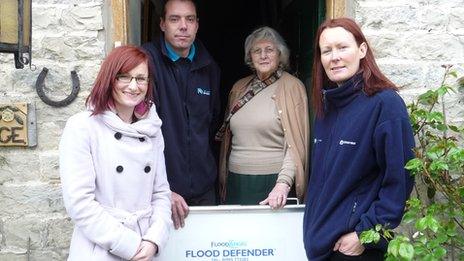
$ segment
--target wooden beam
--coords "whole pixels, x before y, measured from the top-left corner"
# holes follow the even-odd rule
[[[128,43],[128,4],[128,0],[110,0],[111,4],[112,20],[113,21],[112,26],[112,42],[114,48],[117,45],[124,45]]]
[[[343,17],[347,15],[346,10],[346,1],[348,0],[326,0],[326,18],[330,19],[334,18]]]

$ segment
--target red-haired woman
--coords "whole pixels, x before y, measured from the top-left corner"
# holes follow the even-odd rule
[[[413,185],[413,179],[403,166],[413,157],[414,138],[405,104],[396,91],[395,85],[382,74],[376,63],[367,41],[360,28],[353,20],[346,18],[326,20],[318,29],[315,42],[313,70],[312,102],[316,116],[313,133],[312,164],[304,220],[304,242],[308,260],[383,260],[387,242],[383,239],[376,244],[364,245],[360,243],[359,236],[362,231],[368,230],[379,224],[387,228],[394,228],[400,223],[405,205]]]
[[[167,240],[172,223],[171,219],[170,190],[166,177],[165,164],[163,152],[164,144],[161,129],[161,121],[150,102],[153,87],[149,77],[148,56],[141,48],[130,46],[114,48],[104,61],[92,90],[86,102],[88,109],[69,118],[61,138],[60,147],[60,172],[64,202],[67,211],[75,224],[68,260],[152,260],[154,255],[161,251]]]

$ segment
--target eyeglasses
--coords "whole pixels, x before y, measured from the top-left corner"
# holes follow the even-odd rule
[[[276,48],[271,47],[267,47],[263,49],[259,48],[256,48],[251,50],[251,54],[254,55],[258,56],[262,54],[263,53],[268,56],[271,56],[276,54]]]
[[[132,79],[136,79],[135,80],[138,85],[143,85],[148,84],[149,80],[149,78],[148,77],[138,76],[134,76],[122,74],[120,74],[116,76],[116,78],[117,80],[122,83],[127,84],[131,83]]]

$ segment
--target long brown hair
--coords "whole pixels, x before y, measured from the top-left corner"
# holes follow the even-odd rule
[[[384,89],[393,89],[397,90],[397,88],[380,70],[376,62],[372,51],[365,37],[360,28],[355,21],[349,18],[338,18],[327,20],[320,25],[317,31],[314,46],[314,55],[312,73],[312,105],[318,118],[323,116],[322,88],[328,85],[332,85],[336,84],[329,80],[322,65],[321,58],[321,52],[319,44],[320,36],[325,29],[330,28],[340,27],[351,33],[354,37],[358,47],[364,42],[367,47],[367,52],[365,57],[360,60],[360,66],[359,70],[362,74],[364,86],[363,90],[369,97]]]
[[[128,45],[126,46],[121,46],[113,49],[108,55],[101,66],[100,70],[94,84],[90,94],[86,100],[86,106],[92,107],[93,115],[99,114],[109,109],[109,104],[114,102],[113,100],[112,93],[115,83],[117,74],[126,73],[143,63],[147,63],[149,74],[152,72],[149,61],[148,55],[144,50],[139,47]],[[150,79],[148,85],[147,92],[145,98],[148,101],[152,100],[153,94],[153,88],[152,79]]]

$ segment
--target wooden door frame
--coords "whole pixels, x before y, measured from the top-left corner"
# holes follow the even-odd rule
[[[112,48],[118,45],[124,45],[128,43],[128,37],[129,19],[128,14],[129,0],[109,0],[110,13],[111,17],[110,29],[111,31],[109,35],[111,39],[111,48]],[[348,0],[326,0],[326,18],[335,18],[349,15],[348,9],[349,5]]]
[[[112,22],[110,27],[111,33],[109,34],[111,38],[111,48],[120,45],[126,45],[128,42],[129,14],[128,10],[129,6],[129,0],[109,0],[110,18]]]
[[[329,19],[336,18],[345,16],[349,16],[348,8],[349,3],[346,3],[350,0],[326,0],[326,18],[331,18]]]

